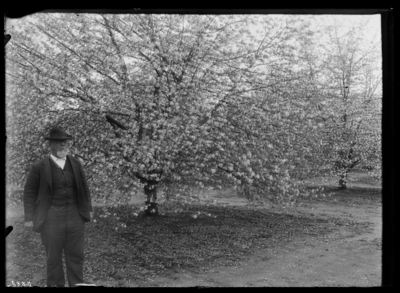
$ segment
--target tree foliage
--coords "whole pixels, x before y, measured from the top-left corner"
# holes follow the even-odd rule
[[[81,159],[87,171],[91,186],[96,192],[115,189],[126,191],[144,187],[148,198],[156,198],[155,190],[163,185],[173,191],[182,186],[237,186],[237,190],[248,197],[293,202],[300,192],[291,177],[298,178],[317,172],[326,157],[313,155],[322,148],[318,142],[324,138],[321,121],[316,110],[338,89],[328,89],[321,84],[334,84],[326,78],[334,79],[334,72],[327,74],[321,64],[327,64],[328,60],[316,65],[321,78],[317,78],[311,66],[315,55],[304,49],[315,41],[310,18],[297,16],[186,15],[112,15],[39,14],[28,17],[26,25],[14,29],[13,42],[7,46],[8,85],[12,98],[7,100],[8,120],[8,151],[9,181],[21,184],[31,163],[43,156],[47,151],[42,139],[51,125],[60,124],[74,137],[73,154]],[[332,108],[329,113],[343,115],[340,109]],[[322,88],[329,93],[322,96]]]

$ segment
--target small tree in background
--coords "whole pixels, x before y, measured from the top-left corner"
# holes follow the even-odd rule
[[[323,99],[319,105],[321,116],[325,126],[321,136],[323,154],[325,154],[334,174],[339,177],[339,188],[346,189],[347,176],[350,171],[356,167],[364,165],[374,166],[374,174],[380,177],[381,169],[381,103],[382,99],[380,62],[381,58],[378,42],[365,43],[365,32],[361,28],[367,24],[364,22],[343,30],[336,22],[328,28],[328,41],[325,47],[325,68],[321,82]]]

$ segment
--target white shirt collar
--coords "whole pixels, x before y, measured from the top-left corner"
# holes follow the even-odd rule
[[[66,157],[64,158],[58,158],[51,154],[50,153],[51,158],[55,161],[66,161]]]

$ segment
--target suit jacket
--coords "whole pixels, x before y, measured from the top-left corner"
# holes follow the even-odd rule
[[[25,222],[33,221],[33,230],[36,232],[40,232],[43,223],[46,217],[47,212],[51,205],[52,193],[52,178],[50,160],[50,156],[47,157],[34,164],[31,169],[28,175],[24,189],[24,194],[23,198],[24,204]],[[78,209],[85,222],[90,222],[90,213],[92,211],[92,206],[90,193],[83,169],[81,163],[76,159],[69,155],[67,157],[71,164],[75,179],[77,190]]]

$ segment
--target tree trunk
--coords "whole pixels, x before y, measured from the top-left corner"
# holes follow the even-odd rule
[[[157,216],[159,215],[156,201],[157,199],[157,188],[159,181],[157,180],[148,179],[147,177],[140,174],[140,173],[136,172],[135,175],[140,181],[143,184],[145,184],[144,188],[144,192],[147,199],[145,203],[147,207],[144,214],[146,216]],[[162,174],[162,170],[160,171],[152,171],[151,170],[149,174],[146,175],[153,174],[158,174],[160,177]]]
[[[157,199],[157,184],[152,184],[148,183],[144,188],[144,191],[147,198],[147,200],[145,203],[147,206],[147,210],[146,208],[144,216],[157,216],[159,215],[158,211],[158,207],[156,202],[155,202]]]
[[[339,180],[339,189],[342,190],[348,189],[347,188],[347,172],[345,172],[341,174]]]

